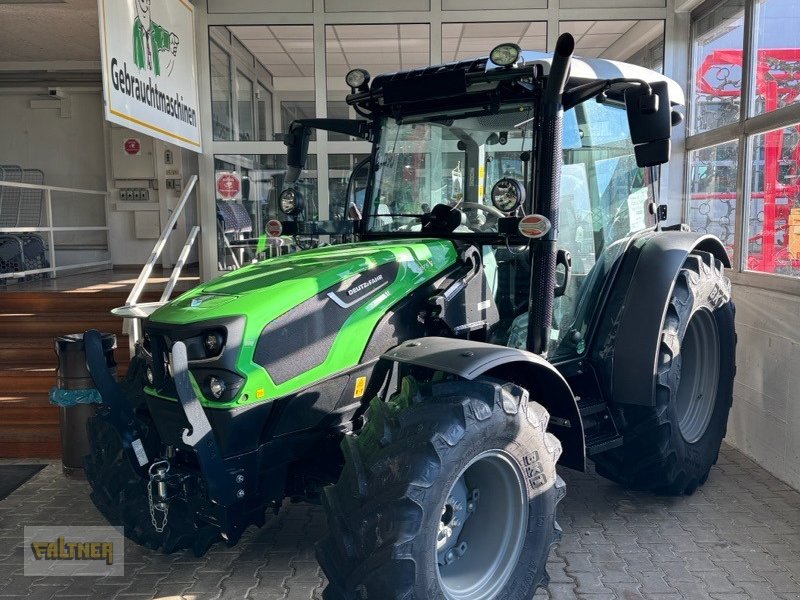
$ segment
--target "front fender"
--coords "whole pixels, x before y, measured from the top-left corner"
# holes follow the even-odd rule
[[[471,381],[483,375],[514,383],[528,390],[530,398],[545,407],[551,415],[549,429],[562,443],[563,452],[559,462],[562,466],[585,471],[585,447],[583,426],[576,399],[569,385],[559,371],[542,357],[524,350],[480,342],[440,337],[426,337],[405,342],[384,354],[383,358],[391,361],[418,366],[455,375]]]
[[[662,326],[677,275],[689,254],[696,250],[710,252],[728,268],[730,263],[723,244],[716,236],[683,231],[660,231],[646,237],[629,247],[622,259],[622,264],[609,296],[609,302],[601,318],[600,335],[595,344],[593,354],[606,395],[614,403],[653,406],[655,401],[655,379]]]

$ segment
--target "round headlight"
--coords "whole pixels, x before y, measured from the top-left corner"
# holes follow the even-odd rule
[[[281,211],[287,215],[293,215],[301,211],[301,195],[294,189],[290,188],[283,191],[280,196],[280,205]]]
[[[214,398],[217,399],[221,398],[226,388],[225,382],[223,380],[213,376],[209,378],[209,389]]]
[[[359,89],[366,85],[370,79],[369,73],[363,69],[353,69],[346,74],[346,81],[347,85],[354,89]]]
[[[204,342],[206,350],[211,354],[214,354],[218,352],[220,348],[220,340],[218,334],[211,333],[206,336]]]
[[[520,47],[513,43],[505,43],[497,46],[490,52],[490,60],[495,64],[499,66],[509,66],[514,64],[518,61],[521,51]]]
[[[146,369],[146,374],[145,372],[147,382],[151,387],[154,383],[154,376],[152,368],[148,366]]]
[[[516,179],[510,178],[503,178],[495,183],[491,192],[491,200],[493,205],[498,209],[506,213],[510,213],[516,210],[525,199],[525,192],[524,188]]]

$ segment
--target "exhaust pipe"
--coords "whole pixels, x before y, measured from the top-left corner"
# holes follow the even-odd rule
[[[562,167],[562,137],[563,115],[562,97],[568,77],[570,64],[576,42],[570,33],[565,33],[558,38],[544,91],[540,99],[539,116],[540,129],[533,182],[533,211],[547,218],[551,224],[551,229],[543,238],[531,241],[531,276],[529,299],[528,349],[537,354],[546,354],[551,331],[554,295],[556,284],[556,266],[561,173]]]

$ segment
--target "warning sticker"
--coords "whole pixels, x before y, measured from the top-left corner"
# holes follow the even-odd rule
[[[356,380],[354,392],[354,398],[360,398],[364,395],[365,391],[367,378],[362,376],[357,378]]]

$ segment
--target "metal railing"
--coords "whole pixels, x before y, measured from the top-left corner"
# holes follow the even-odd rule
[[[141,325],[140,320],[147,317],[155,310],[167,302],[179,279],[180,274],[200,231],[199,225],[192,227],[173,269],[165,288],[158,302],[138,303],[156,263],[160,257],[173,230],[187,203],[188,199],[198,180],[197,176],[193,175],[185,187],[178,203],[164,227],[127,298],[124,306],[112,310],[112,314],[125,318],[129,326],[129,345],[132,353],[135,349],[135,345],[141,336]]]
[[[47,239],[47,255],[49,264],[43,267],[30,269],[20,269],[10,272],[0,272],[0,280],[18,279],[37,274],[49,273],[53,277],[57,277],[59,272],[67,270],[83,269],[104,266],[111,267],[111,259],[81,263],[58,265],[55,244],[55,234],[62,232],[86,232],[101,231],[106,232],[107,243],[109,226],[53,226],[53,192],[107,197],[108,191],[89,190],[10,181],[0,181],[0,189],[5,188],[20,189],[21,191],[30,190],[42,191],[44,199],[44,210],[47,225],[27,226],[8,226],[0,227],[0,238],[8,242],[19,245],[19,264],[24,266],[25,260],[25,252],[23,238],[44,234]]]

